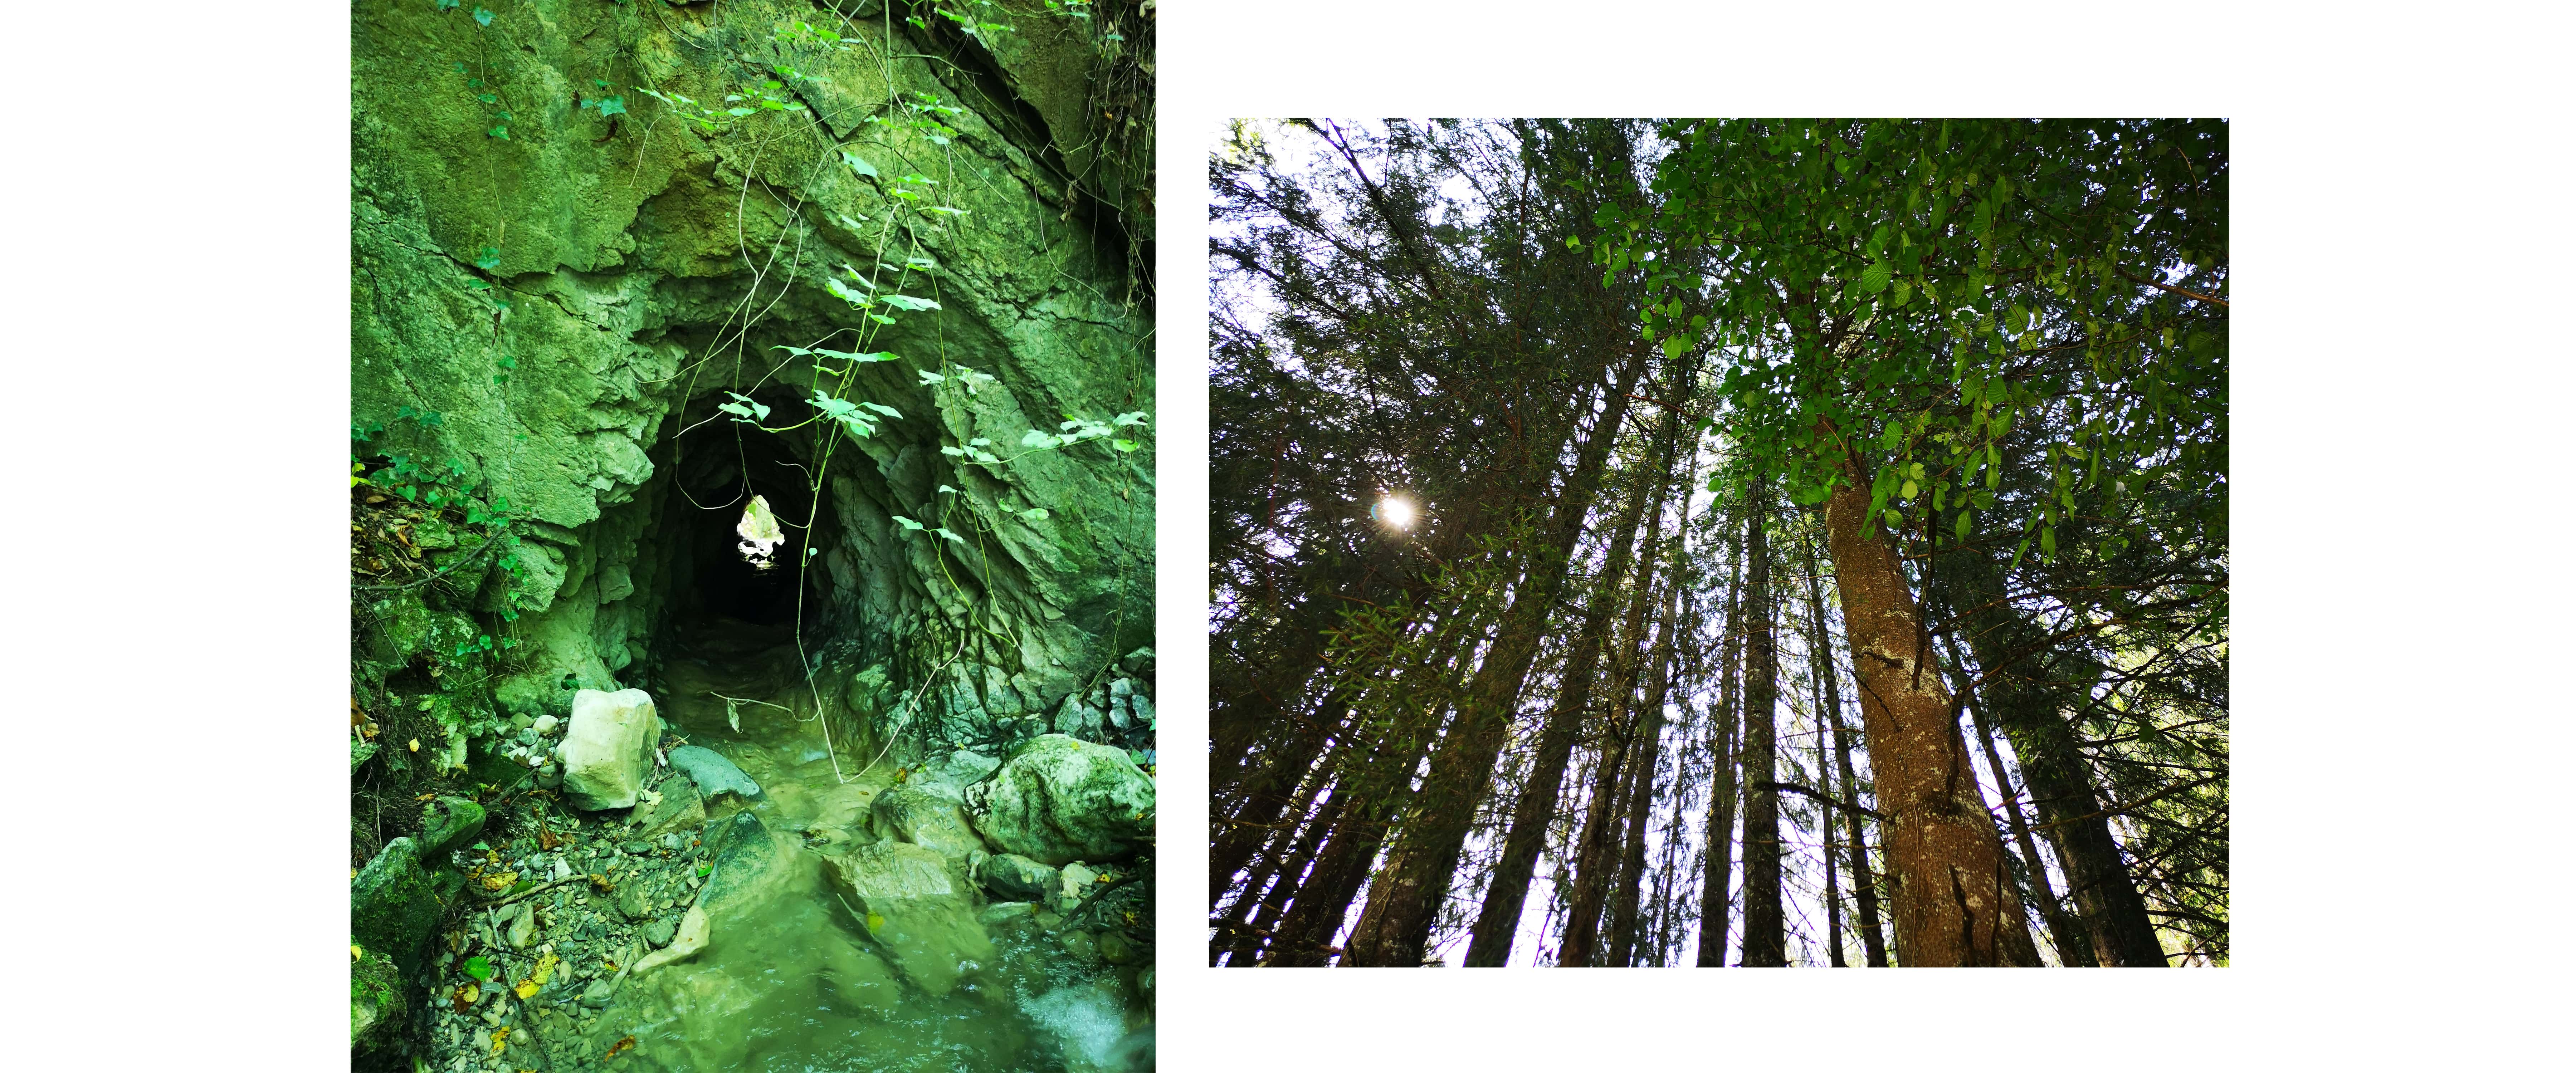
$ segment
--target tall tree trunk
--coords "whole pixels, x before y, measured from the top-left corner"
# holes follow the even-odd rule
[[[1826,687],[1834,677],[1834,667],[1819,601],[1813,597],[1817,589],[1816,561],[1809,555],[1807,565],[1811,631],[1809,645],[1813,698],[1818,720],[1816,771],[1822,796],[1819,831],[1824,850],[1829,964],[1833,967],[1846,967],[1842,937],[1842,910],[1839,887],[1840,853],[1834,838],[1834,811],[1832,803],[1836,792],[1824,726],[1835,714],[1826,696]]]
[[[1838,673],[1832,656],[1831,633],[1821,597],[1821,561],[1811,552],[1807,597],[1817,632],[1825,697],[1824,712],[1832,733],[1837,769],[1846,796],[1853,805],[1860,804],[1860,789],[1841,712]],[[1844,816],[1853,875],[1852,886],[1856,896],[1867,963],[1870,967],[1888,967],[1887,953],[1881,928],[1878,897],[1869,862],[1862,816],[1855,810],[1845,810]]]
[[[1628,770],[1627,759],[1639,746],[1634,730],[1620,731],[1626,706],[1614,692],[1612,709],[1595,773],[1595,788],[1588,805],[1585,822],[1580,835],[1567,921],[1558,956],[1559,967],[1585,967],[1592,963],[1599,935],[1599,927],[1614,853],[1610,832],[1617,822]]]
[[[1747,528],[1746,668],[1743,779],[1745,799],[1744,856],[1744,931],[1740,963],[1749,968],[1786,966],[1785,926],[1781,887],[1781,846],[1778,823],[1778,795],[1773,786],[1776,768],[1776,656],[1769,579],[1766,525],[1770,509],[1767,481],[1757,476],[1749,488]]]
[[[1341,965],[1414,967],[1421,964],[1439,903],[1444,899],[1477,808],[1486,795],[1520,690],[1535,656],[1549,612],[1555,609],[1570,555],[1596,497],[1601,472],[1626,415],[1630,395],[1648,362],[1644,347],[1634,347],[1560,495],[1561,500],[1531,564],[1529,580],[1478,667],[1451,732],[1434,755],[1432,767],[1378,877]]]
[[[1594,588],[1595,593],[1563,674],[1550,718],[1535,747],[1531,773],[1518,796],[1504,848],[1488,884],[1464,964],[1470,967],[1497,967],[1506,964],[1517,933],[1535,866],[1557,812],[1565,770],[1581,726],[1614,604],[1629,569],[1636,533],[1650,498],[1661,508],[1664,484],[1651,489],[1641,483],[1630,495],[1630,506],[1612,531],[1618,536]]]
[[[1966,615],[1968,651],[1986,673],[1983,699],[2014,750],[2041,822],[2039,828],[2057,850],[2073,900],[2084,921],[2096,963],[2104,967],[2167,967],[2169,963],[2094,787],[2092,770],[2062,712],[2083,699],[2080,684],[2093,680],[2091,661],[2055,652],[2046,632],[2007,602],[2003,572],[1987,554],[1961,553],[1942,556],[1942,566],[1958,596],[1951,604],[1978,609]]]
[[[1730,588],[1721,646],[1720,693],[1712,757],[1712,769],[1701,899],[1700,928],[1695,964],[1699,967],[1724,967],[1729,908],[1728,887],[1733,867],[1733,829],[1735,818],[1739,709],[1737,691],[1744,570],[1737,561],[1736,548],[1729,547]],[[1732,519],[1721,529],[1732,530]]]
[[[1981,750],[1996,778],[2010,826],[2027,869],[2033,891],[2041,905],[2043,918],[2061,962],[2064,967],[2088,967],[2094,964],[2088,938],[2059,902],[2020,807],[2019,790],[2008,778],[1992,735],[1985,706],[1978,702],[1969,667],[1961,657],[1961,647],[1954,638],[1945,634],[1941,639],[1949,652],[1951,665],[1959,683],[1959,691],[1970,710]]]
[[[1881,809],[1890,819],[1884,827],[1892,879],[1897,946],[1907,966],[1941,967],[2019,964],[2023,949],[2032,949],[2021,905],[2006,876],[2003,847],[1978,789],[1940,672],[1923,666],[1923,622],[1892,542],[1870,510],[1869,480],[1857,457],[1846,450],[1843,476],[1827,499],[1827,530],[1862,700],[1863,721]],[[1820,419],[1819,432],[1840,438]]]
[[[1664,613],[1652,654],[1648,657],[1647,680],[1643,696],[1644,727],[1643,736],[1644,751],[1636,772],[1636,791],[1630,799],[1625,853],[1617,892],[1612,904],[1609,963],[1620,967],[1633,964],[1636,930],[1645,869],[1645,840],[1659,760],[1664,706],[1669,686],[1674,631],[1677,623],[1682,576],[1679,540],[1667,573]],[[1681,525],[1686,533],[1688,515],[1686,503]]]

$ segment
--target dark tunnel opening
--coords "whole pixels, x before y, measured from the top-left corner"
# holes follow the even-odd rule
[[[837,534],[830,523],[815,528],[815,501],[802,437],[711,425],[700,428],[675,445],[675,495],[664,498],[659,525],[664,538],[685,541],[676,558],[684,561],[671,611],[676,621],[730,619],[757,626],[780,627],[795,625],[799,614],[798,586],[800,575],[806,583],[802,610],[806,626],[817,623],[830,591],[821,570],[800,570],[799,558],[828,552]],[[747,511],[756,498],[765,505],[781,541],[765,549],[746,537]]]

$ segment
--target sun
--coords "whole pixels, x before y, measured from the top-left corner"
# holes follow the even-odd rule
[[[1381,520],[1395,529],[1408,529],[1416,518],[1416,509],[1410,502],[1400,496],[1388,496],[1381,500],[1376,511]]]

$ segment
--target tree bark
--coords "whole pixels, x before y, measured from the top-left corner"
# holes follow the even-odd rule
[[[1786,965],[1785,925],[1781,889],[1781,855],[1777,791],[1770,788],[1776,774],[1776,664],[1769,579],[1766,525],[1769,512],[1768,483],[1757,475],[1749,490],[1746,537],[1747,571],[1743,784],[1745,788],[1744,867],[1744,931],[1740,964],[1747,967],[1782,967]]]
[[[1863,721],[1884,825],[1893,888],[1896,941],[1905,965],[1927,967],[2019,965],[2022,949],[2032,949],[2019,900],[2007,879],[2002,845],[1980,793],[1939,672],[1921,665],[1923,624],[1892,539],[1870,514],[1869,482],[1858,459],[1846,446],[1842,476],[1827,500],[1826,525],[1862,700]],[[1828,423],[1818,421],[1819,433],[1840,439]]]

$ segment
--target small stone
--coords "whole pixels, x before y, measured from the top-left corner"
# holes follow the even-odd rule
[[[540,735],[551,736],[562,721],[552,714],[540,715],[533,721],[532,728]]]
[[[607,978],[600,978],[591,983],[584,991],[578,1000],[581,1005],[593,1009],[603,1009],[607,1007],[614,990],[613,981]],[[488,1048],[488,1038],[484,1046]]]
[[[675,936],[677,927],[676,921],[665,918],[656,920],[645,927],[645,936],[648,943],[657,949],[668,946]]]
[[[713,750],[693,745],[685,745],[670,751],[667,758],[670,764],[686,774],[704,795],[712,797],[720,793],[731,792],[743,797],[759,797],[761,788],[729,759]]]
[[[504,938],[513,950],[526,949],[533,939],[534,931],[533,905],[528,902],[522,902],[517,905],[514,915],[510,918]]]
[[[1007,922],[1031,917],[1038,909],[1033,902],[1014,901],[991,904],[978,912],[977,921],[987,926],[995,926]]]

